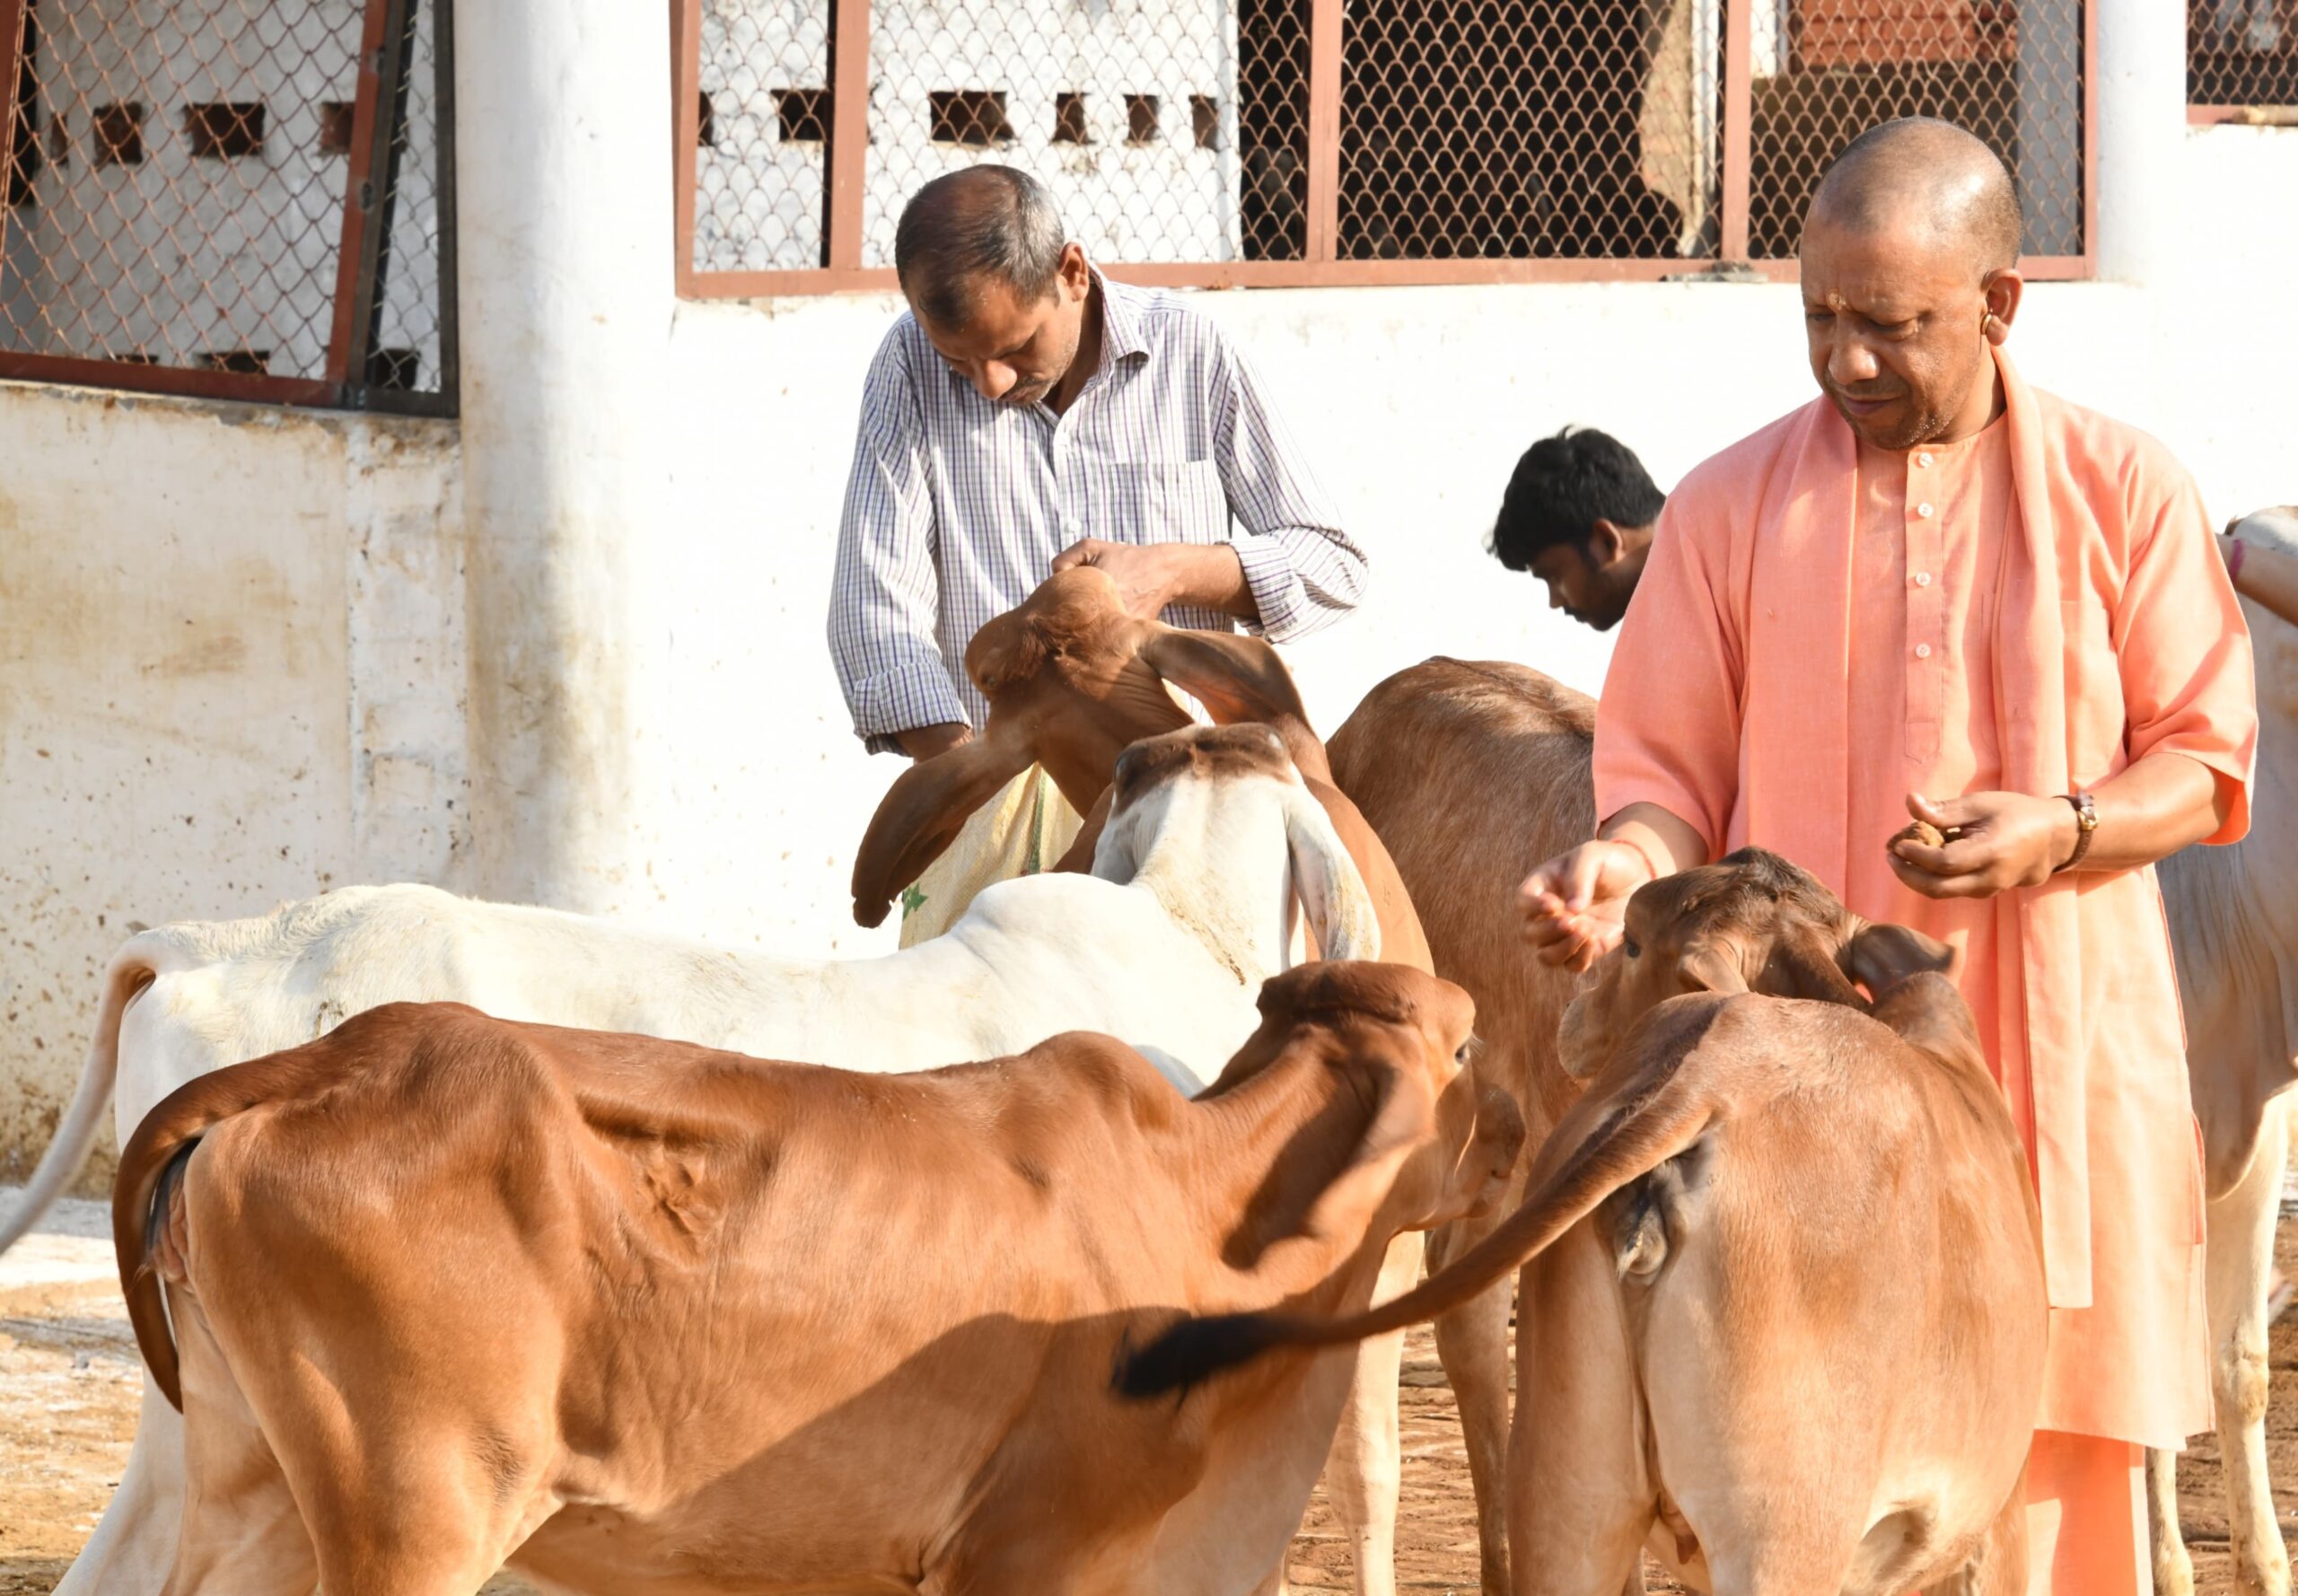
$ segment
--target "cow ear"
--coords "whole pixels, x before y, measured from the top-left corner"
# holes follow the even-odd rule
[[[1680,960],[1678,969],[1688,991],[1732,995],[1748,993],[1750,989],[1737,960],[1726,948],[1709,942],[1694,948]]]
[[[965,665],[969,679],[992,704],[1016,682],[1035,676],[1048,662],[1049,648],[1035,617],[1019,609],[995,616],[977,631],[966,648]]]
[[[1979,1045],[1975,1021],[1965,1001],[1943,974],[1920,969],[1879,995],[1873,1010],[1874,1017],[1918,1050],[1943,1062],[1955,1061],[1976,1072],[1986,1070],[1985,1055]]]
[[[1201,701],[1217,723],[1277,723],[1290,717],[1306,726],[1307,715],[1294,682],[1273,646],[1250,636],[1187,630],[1155,625],[1138,654],[1160,677]]]
[[[1944,943],[1904,925],[1861,922],[1839,950],[1836,960],[1846,975],[1865,987],[1870,994],[1879,998],[1894,987],[1919,973],[1934,973],[1952,977],[1956,960],[1953,950]]]
[[[1378,960],[1381,956],[1381,939],[1379,920],[1361,872],[1346,850],[1324,808],[1302,786],[1286,786],[1286,825],[1294,884],[1316,943],[1320,960]]]
[[[1846,969],[1839,965],[1819,930],[1797,925],[1775,940],[1766,962],[1754,988],[1768,995],[1864,1006]]]
[[[948,848],[972,813],[1031,764],[1021,740],[994,729],[989,732],[912,767],[896,779],[873,817],[857,854],[851,883],[855,923],[872,928],[882,923],[894,898]]]

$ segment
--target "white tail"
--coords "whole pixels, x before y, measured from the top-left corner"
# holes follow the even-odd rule
[[[155,959],[160,948],[140,934],[122,946],[107,969],[96,1027],[75,1093],[26,1188],[22,1201],[0,1226],[0,1254],[4,1254],[44,1216],[83,1164],[99,1135],[118,1075],[119,1032],[127,1004],[161,973]]]

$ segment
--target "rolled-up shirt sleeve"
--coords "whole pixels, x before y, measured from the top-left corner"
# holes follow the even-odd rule
[[[1232,540],[1259,612],[1258,629],[1272,641],[1284,642],[1312,634],[1355,608],[1364,594],[1368,564],[1365,553],[1341,526],[1338,508],[1310,467],[1305,454],[1268,399],[1265,385],[1250,362],[1224,338],[1218,351],[1215,426],[1216,462],[1236,525]]]
[[[1604,821],[1636,802],[1654,804],[1696,829],[1706,841],[1711,860],[1723,853],[1737,802],[1740,776],[1741,652],[1721,575],[1727,559],[1721,528],[1708,526],[1699,510],[1708,491],[1697,472],[1669,498],[1654,531],[1647,562],[1620,629],[1598,706],[1592,772],[1597,817]]]
[[[2197,490],[2183,470],[2166,461],[2155,469],[2167,489],[2135,542],[2112,625],[2126,720],[2126,749],[2132,762],[2158,752],[2181,753],[2209,767],[2231,799],[2227,820],[2207,841],[2220,845],[2239,840],[2247,830],[2259,721],[2251,642],[2238,599],[2212,536],[2212,525]]]
[[[934,546],[938,530],[927,477],[925,426],[898,329],[881,347],[866,379],[853,467],[843,509],[828,630],[831,655],[855,731],[873,751],[899,751],[896,732],[969,719],[936,638],[939,585]]]

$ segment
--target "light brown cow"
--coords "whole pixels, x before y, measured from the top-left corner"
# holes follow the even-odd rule
[[[1227,1592],[1246,1591],[1279,1558],[1329,1443],[1354,1360],[1302,1354],[1173,1408],[1122,1406],[1106,1388],[1123,1351],[1183,1311],[1275,1305],[1342,1313],[1366,1304],[1390,1235],[1458,1215],[1495,1194],[1522,1132],[1504,1095],[1477,1093],[1465,994],[1396,965],[1320,963],[1267,982],[1260,1026],[1207,1094],[1185,1101],[1145,1059],[1110,1039],[1073,1032],[1015,1057],[899,1077],[777,1064],[652,1039],[505,1023],[457,1005],[390,1005],[352,1019],[318,1042],[201,1077],[155,1108],[123,1152],[114,1226],[132,1321],[156,1381],[184,1408],[189,1490],[171,1596],[463,1596],[504,1562],[577,1592]]]
[[[1387,843],[1403,885],[1420,911],[1436,970],[1469,991],[1478,1006],[1486,1076],[1515,1098],[1534,1136],[1546,1134],[1582,1091],[1557,1061],[1557,1035],[1574,978],[1528,957],[1522,939],[1517,890],[1531,869],[1592,836],[1593,700],[1520,664],[1434,658],[1376,685],[1330,740],[1333,777]],[[1509,1283],[1502,1280],[1476,1301],[1435,1320],[1436,1348],[1458,1401],[1478,1506],[1484,1596],[1505,1596],[1509,1589],[1504,1468],[1509,1451]],[[1518,1307],[1518,1338],[1527,1358],[1564,1361],[1588,1355],[1575,1329],[1583,1298],[1609,1296],[1613,1264],[1593,1226],[1586,1226],[1528,1265]],[[1427,1251],[1432,1269],[1476,1244],[1522,1195],[1515,1188],[1490,1217],[1448,1226],[1429,1237]],[[1546,1381],[1518,1390],[1520,1447],[1539,1448],[1557,1393]]]
[[[1527,1202],[1483,1244],[1396,1303],[1350,1317],[1259,1314],[1181,1325],[1128,1362],[1118,1379],[1136,1394],[1189,1385],[1269,1348],[1329,1345],[1452,1308],[1592,1217],[1617,1270],[1609,1303],[1578,1327],[1583,1338],[1622,1355],[1564,1370],[1524,1358],[1520,1382],[1578,1383],[1555,1407],[1570,1419],[1542,1441],[1570,1469],[1513,1469],[1509,1481],[1518,1591],[1614,1596],[1634,1577],[1641,1543],[1715,1596],[1903,1596],[1909,1589],[2011,1596],[2027,1585],[2021,1479],[2040,1387],[2047,1320],[2037,1213],[2019,1141],[1938,944],[1903,928],[1859,922],[1812,878],[1773,855],[1750,850],[1645,887],[1629,903],[1625,940],[1583,981],[1563,1025],[1566,1065],[1594,1079],[1534,1159]]]

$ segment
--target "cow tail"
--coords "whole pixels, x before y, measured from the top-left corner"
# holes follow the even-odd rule
[[[108,969],[95,1030],[75,1094],[24,1189],[22,1198],[0,1226],[0,1254],[4,1254],[45,1216],[84,1163],[101,1131],[118,1077],[121,1023],[128,1004],[162,972],[158,960],[162,947],[141,934],[121,947]]]
[[[171,1216],[200,1141],[214,1127],[262,1103],[287,1095],[311,1078],[311,1067],[298,1049],[211,1072],[180,1087],[153,1109],[123,1147],[113,1196],[113,1239],[121,1286],[139,1349],[155,1383],[173,1407],[182,1409],[178,1351],[165,1302],[162,1273],[180,1274],[180,1256],[167,1258]]]
[[[1413,1290],[1372,1310],[1347,1317],[1322,1318],[1266,1312],[1183,1319],[1147,1346],[1121,1358],[1112,1384],[1126,1397],[1145,1398],[1184,1388],[1278,1347],[1344,1345],[1420,1322],[1457,1308],[1546,1250],[1614,1192],[1693,1147],[1711,1125],[1720,1106],[1716,1095],[1691,1077],[1694,1050],[1670,1048],[1609,1091],[1593,1091],[1568,1111],[1538,1156],[1523,1205],[1479,1244]]]

